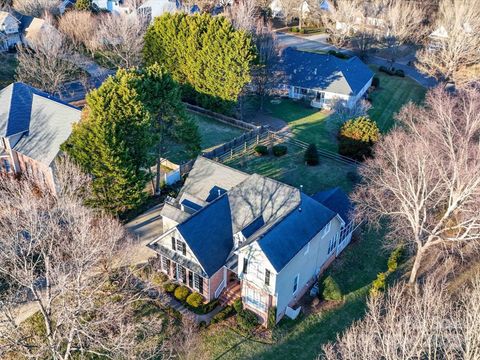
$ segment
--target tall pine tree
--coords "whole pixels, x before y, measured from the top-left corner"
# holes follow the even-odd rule
[[[213,17],[209,14],[195,15],[191,16],[183,13],[174,13],[155,18],[154,22],[148,29],[145,37],[144,58],[146,64],[160,63],[172,75],[173,79],[183,85],[184,98],[199,103],[203,106],[216,109],[228,107],[236,102],[244,86],[251,81],[250,68],[255,56],[254,45],[250,35],[241,30],[236,30],[226,18],[218,16]]]
[[[87,104],[82,121],[75,125],[71,136],[63,148],[85,171],[92,175],[93,179],[92,185],[94,196],[92,200],[93,205],[101,207],[112,213],[119,213],[136,207],[143,201],[146,195],[144,190],[149,177],[145,170],[149,163],[149,153],[155,140],[152,130],[152,117],[146,106],[142,102],[137,90],[138,76],[136,71],[119,70],[116,75],[108,78],[101,87],[88,94],[86,100]]]

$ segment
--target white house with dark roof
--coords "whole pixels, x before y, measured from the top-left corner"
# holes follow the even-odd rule
[[[8,12],[4,11],[0,11],[0,51],[6,51],[12,48],[21,43],[21,39],[20,34],[21,32],[20,27],[20,23],[13,15]]]
[[[372,70],[357,57],[352,57],[348,59],[342,59],[327,53],[316,53],[298,50],[291,48],[285,48],[280,61],[280,66],[285,75],[285,85],[288,90],[288,97],[295,99],[304,99],[310,101],[311,107],[330,109],[336,101],[340,101],[349,108],[353,107],[365,94],[371,85],[374,74]]]
[[[10,174],[29,173],[34,174],[47,183],[51,189],[55,191],[54,180],[54,161],[59,153],[61,144],[67,140],[71,133],[73,123],[80,121],[80,110],[56,98],[23,83],[15,82],[0,91],[0,174]]]
[[[250,175],[203,157],[198,157],[177,199],[170,199],[160,213],[163,221],[163,228],[149,227],[148,234],[142,233],[143,237],[154,238],[148,246],[157,252],[161,270],[173,280],[203,295],[206,301],[218,298],[224,303],[229,303],[241,296],[245,307],[255,312],[261,319],[266,320],[269,310],[276,309],[276,320],[280,320],[285,314],[292,316],[299,311],[294,306],[322,272],[338,254],[337,249],[350,241],[351,233],[346,233],[350,204],[345,194],[338,189],[324,194],[319,193],[317,200],[290,186],[257,174]],[[341,203],[336,210],[325,205]],[[151,236],[156,231],[159,235]]]

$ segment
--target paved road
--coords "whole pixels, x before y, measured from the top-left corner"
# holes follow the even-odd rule
[[[85,85],[80,81],[74,81],[64,84],[63,88],[59,93],[55,94],[60,97],[63,101],[68,102],[73,102],[81,100],[85,98],[86,93],[92,89],[98,88],[105,80],[109,76],[115,72],[110,70],[99,76],[91,76],[88,81],[87,88],[85,90]]]
[[[346,49],[339,49],[332,45],[328,44],[326,40],[328,36],[327,34],[317,34],[309,36],[297,36],[279,32],[277,35],[278,42],[281,47],[294,47],[303,50],[320,50],[327,51],[331,49],[344,52],[344,53],[353,54],[352,50]],[[413,67],[400,63],[394,62],[393,67],[404,70],[405,74],[423,86],[427,88],[435,87],[438,83],[435,79],[424,75]],[[368,64],[381,65],[390,65],[391,63],[384,59],[374,56],[368,56],[366,61]]]

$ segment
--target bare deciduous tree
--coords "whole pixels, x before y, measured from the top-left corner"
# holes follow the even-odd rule
[[[97,50],[101,51],[103,56],[107,58],[111,63],[117,67],[127,68],[141,64],[142,57],[141,52],[143,48],[143,39],[147,24],[143,16],[133,14],[110,14],[104,15],[100,21],[99,27],[95,35],[95,41],[90,46],[92,50]]]
[[[29,40],[28,45],[19,47],[18,52],[18,66],[16,70],[16,79],[27,83],[48,92],[53,93],[59,91],[65,82],[71,80],[72,74],[77,70],[77,66],[68,60],[73,54],[73,50],[66,40],[64,35],[59,32],[53,26],[49,25],[44,28],[41,34]]]
[[[435,284],[432,280],[428,280],[422,288],[421,293],[416,292],[403,284],[399,284],[389,290],[385,297],[373,297],[369,299],[367,313],[364,319],[357,322],[353,325],[333,343],[328,344],[323,347],[324,359],[331,360],[410,359],[462,359],[471,360],[480,358],[480,274],[477,274],[471,283],[461,293],[460,299],[453,299],[448,293],[445,286]]]
[[[258,11],[257,4],[256,0],[240,0],[242,1],[235,2],[228,9],[227,15],[236,29],[244,30],[250,32],[254,31],[258,21]]]
[[[446,36],[436,42],[436,46],[432,49],[426,48],[418,54],[418,67],[426,73],[437,78],[450,80],[459,83],[474,81],[480,79],[480,69],[472,73],[467,70],[472,68],[480,63],[480,26],[480,0],[441,0],[438,19],[435,25],[435,29],[444,29]],[[469,73],[469,76],[463,76],[465,72]]]
[[[394,242],[405,242],[415,255],[410,278],[411,283],[415,282],[425,254],[433,248],[439,249],[468,241],[475,245],[480,239],[480,158],[480,146],[478,140],[480,129],[480,92],[474,89],[462,90],[453,95],[439,88],[430,92],[427,96],[424,108],[411,104],[406,105],[397,116],[401,126],[380,140],[375,147],[375,157],[366,161],[360,170],[364,183],[358,187],[352,197],[357,204],[357,217],[378,226],[386,224],[382,220],[387,220],[388,238]]]
[[[389,51],[392,63],[396,59],[398,52],[400,46],[410,42],[418,42],[425,36],[426,30],[422,24],[426,15],[423,7],[414,1],[392,0],[385,0],[378,8],[376,18],[379,23],[375,25],[382,37]]]
[[[119,222],[82,205],[89,179],[67,160],[63,160],[56,167],[58,191],[55,195],[38,179],[27,175],[24,179],[4,178],[0,184],[0,200],[2,204],[0,211],[0,274],[5,277],[9,285],[8,292],[4,292],[0,300],[0,357],[20,355],[33,358],[65,359],[94,356],[101,358],[130,359],[149,359],[160,354],[167,359],[176,353],[175,348],[162,340],[183,332],[174,325],[174,320],[166,323],[159,317],[140,318],[136,314],[134,304],[142,299],[132,282],[127,268],[121,266],[128,261],[123,246],[125,239],[124,230]],[[23,324],[19,322],[30,314],[37,310],[37,314]],[[33,306],[33,312],[28,311]]]
[[[332,44],[338,47],[342,47],[347,43],[348,39],[356,33],[361,19],[362,9],[358,0],[337,0],[337,6],[333,7],[330,12],[325,12],[322,14],[324,26],[330,34],[330,40]]]
[[[79,46],[84,46],[85,48],[89,48],[91,43],[95,37],[95,32],[98,26],[96,17],[90,11],[81,11],[73,10],[65,13],[59,20],[58,28],[72,43],[77,50]]]
[[[18,11],[23,14],[32,16],[37,17],[41,17],[45,15],[45,13],[54,14],[58,13],[58,7],[61,3],[60,0],[13,0],[13,7]]]

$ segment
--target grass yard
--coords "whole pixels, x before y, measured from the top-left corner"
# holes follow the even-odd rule
[[[0,54],[0,89],[5,87],[14,81],[15,72],[17,65],[17,60],[15,54],[6,53],[4,54]]]
[[[372,107],[368,112],[371,118],[376,121],[382,133],[386,133],[394,124],[394,116],[401,108],[405,104],[410,101],[417,103],[422,102],[426,93],[426,89],[413,80],[408,77],[403,78],[395,76],[391,76],[384,73],[379,72],[377,66],[371,66],[380,80],[380,88],[372,93],[370,96],[372,100]]]
[[[233,126],[208,118],[208,117],[195,114],[190,114],[198,126],[201,137],[201,144],[202,150],[206,150],[229,141],[238,136],[240,136],[245,131]],[[190,159],[183,145],[171,143],[173,144],[168,144],[168,150],[165,157],[171,161],[178,164],[182,163]]]
[[[327,271],[339,285],[344,296],[344,301],[338,303],[336,307],[319,313],[311,314],[293,321],[286,319],[281,321],[273,333],[273,344],[265,344],[264,339],[259,342],[246,339],[229,328],[219,326],[208,329],[204,334],[204,345],[210,359],[216,359],[222,354],[221,360],[240,359],[289,359],[312,360],[316,358],[321,350],[321,346],[327,342],[335,339],[337,332],[341,332],[357,319],[361,318],[365,310],[365,300],[371,283],[376,277],[378,273],[386,270],[388,256],[380,250],[381,246],[381,234],[370,232],[363,235],[361,240],[354,242],[338,257]],[[229,348],[231,350],[224,354]]]
[[[346,192],[350,192],[354,184],[354,180],[356,169],[354,166],[344,165],[335,161],[321,157],[319,166],[306,166],[304,162],[304,150],[295,145],[287,144],[288,149],[288,153],[281,157],[276,157],[272,155],[262,157],[251,154],[226,162],[226,164],[248,173],[256,173],[273,178],[296,187],[303,185],[303,190],[308,194],[313,194],[323,189],[339,186]]]

